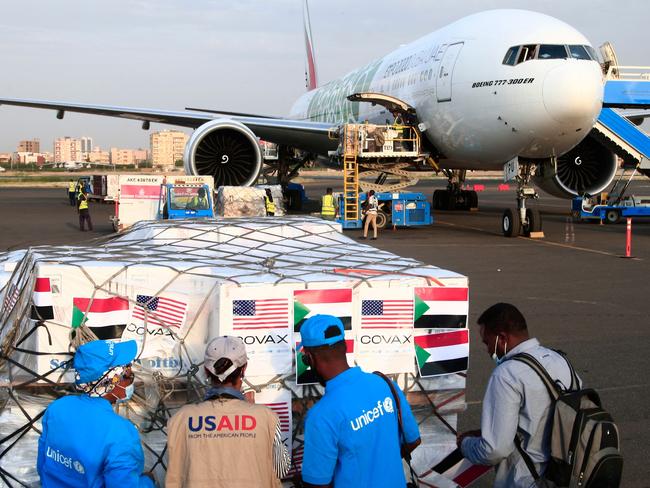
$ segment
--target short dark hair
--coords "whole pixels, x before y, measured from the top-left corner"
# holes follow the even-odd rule
[[[206,369],[206,371],[211,380],[215,384],[233,384],[242,374],[243,367],[238,367],[229,375],[222,381],[216,376]],[[214,369],[216,374],[221,374],[233,365],[232,361],[227,358],[221,358],[214,362]]]
[[[326,194],[327,192],[328,194],[333,192],[333,189],[330,187],[329,186],[326,190]]]
[[[478,324],[483,326],[488,330],[496,334],[500,332],[511,333],[519,333],[527,330],[527,323],[522,313],[513,305],[506,303],[496,303],[484,311],[477,320]]]

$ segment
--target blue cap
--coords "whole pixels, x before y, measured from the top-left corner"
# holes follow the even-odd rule
[[[107,371],[115,367],[127,365],[135,359],[137,352],[137,343],[133,340],[123,342],[119,342],[106,340],[95,340],[80,346],[77,350],[74,357],[74,368],[79,375],[77,382],[78,384],[87,383],[97,380],[103,376]]]
[[[343,324],[339,318],[334,316],[322,314],[318,314],[311,317],[304,322],[300,328],[301,339],[303,347],[316,347],[333,344],[345,340]],[[325,331],[332,326],[337,326],[340,333],[332,337],[325,337]]]

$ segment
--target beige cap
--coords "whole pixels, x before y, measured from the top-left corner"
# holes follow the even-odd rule
[[[248,360],[244,343],[241,338],[230,336],[222,336],[213,339],[209,342],[206,348],[204,363],[205,368],[222,382],[232,373],[238,368],[244,366]],[[233,365],[221,374],[216,374],[214,366],[216,361],[223,358],[232,360]]]

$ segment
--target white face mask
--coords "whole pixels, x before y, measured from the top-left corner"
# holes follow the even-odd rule
[[[507,348],[507,342],[506,342],[504,350],[504,354],[500,359],[497,355],[498,336],[495,341],[495,345],[493,355],[492,353],[491,357],[496,364],[497,365],[501,364],[505,359],[506,358]]]
[[[134,393],[134,383],[130,383],[127,387],[124,388],[125,394],[124,398],[119,399],[118,398],[117,403],[124,403],[130,400],[132,397]]]

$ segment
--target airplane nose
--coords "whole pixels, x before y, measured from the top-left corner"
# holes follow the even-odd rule
[[[549,71],[544,81],[543,88],[543,99],[547,112],[555,121],[563,123],[572,123],[589,126],[593,124],[601,111],[603,98],[604,84],[599,65],[594,62],[566,60],[562,65]]]

